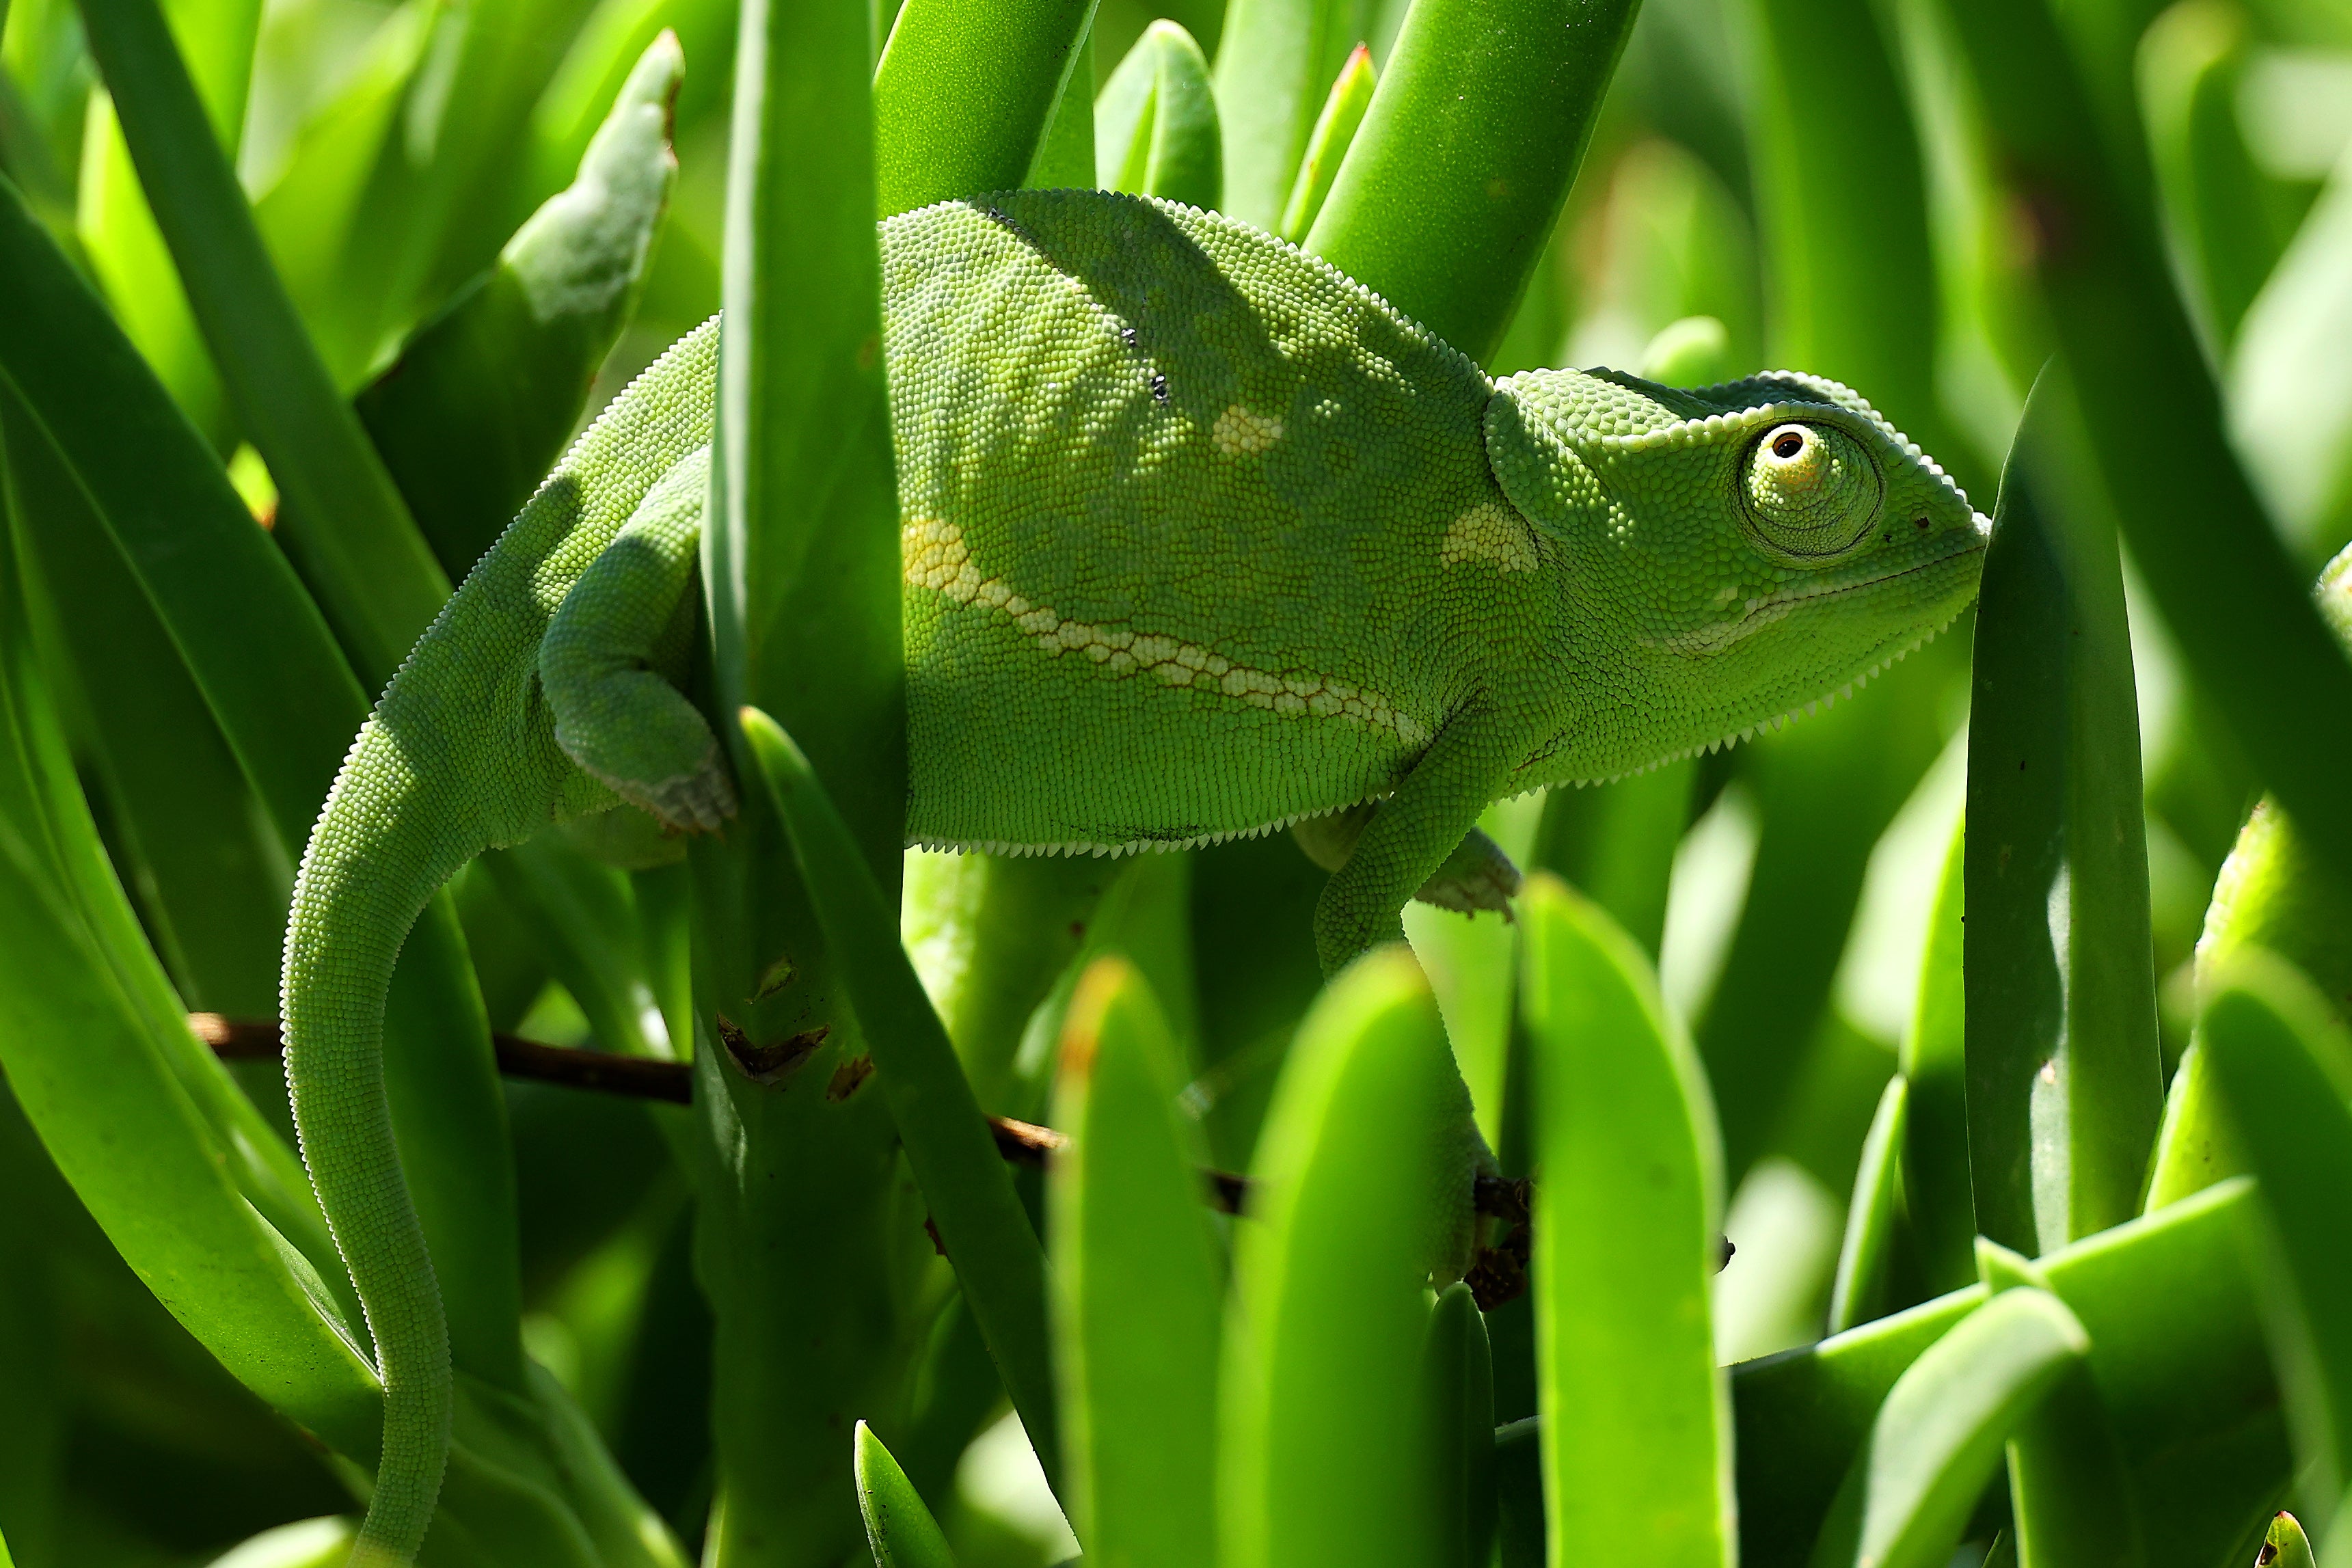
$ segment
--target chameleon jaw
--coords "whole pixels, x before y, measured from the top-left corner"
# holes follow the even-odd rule
[[[1966,556],[1982,552],[1987,543],[1980,533],[1961,547],[1893,572],[1852,581],[1810,583],[1770,595],[1748,601],[1738,619],[1717,622],[1663,639],[1658,645],[1673,652],[1698,655],[1715,654],[1785,618],[1801,605],[1840,598],[1951,564]]]

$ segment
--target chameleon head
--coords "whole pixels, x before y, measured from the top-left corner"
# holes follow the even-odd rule
[[[1580,671],[1580,701],[1529,783],[1608,778],[1740,736],[1846,689],[1936,634],[1973,598],[1990,525],[1939,468],[1853,392],[1832,382],[1781,372],[1696,391],[1667,388],[1613,372],[1533,372],[1503,381],[1486,416],[1489,459],[1507,494],[1544,536],[1559,572],[1560,658]]]

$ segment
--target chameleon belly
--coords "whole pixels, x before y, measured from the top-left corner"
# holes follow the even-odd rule
[[[1213,215],[1097,194],[1024,193],[927,208],[885,226],[886,319],[905,548],[911,840],[1016,850],[1192,842],[1257,829],[1389,791],[1463,700],[1486,649],[1458,603],[1465,578],[1534,572],[1535,541],[1488,471],[1481,420],[1493,388],[1476,366],[1319,261]]]

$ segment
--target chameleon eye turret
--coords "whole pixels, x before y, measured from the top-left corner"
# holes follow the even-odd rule
[[[1853,438],[1833,426],[1793,421],[1774,426],[1749,449],[1742,479],[1742,501],[1761,542],[1769,549],[1798,561],[1825,560],[1846,552],[1873,523],[1884,496],[1884,480],[1875,463]]]

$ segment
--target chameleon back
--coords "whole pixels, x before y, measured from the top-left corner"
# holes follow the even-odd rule
[[[1537,594],[1531,542],[1488,470],[1482,421],[1493,387],[1474,363],[1319,260],[1230,220],[1167,204],[1097,193],[1013,193],[930,207],[885,225],[886,319],[906,557],[911,840],[1014,852],[1195,842],[1264,828],[1391,790],[1480,671],[1513,657],[1497,600],[1449,588],[1451,568],[1465,563]]]

